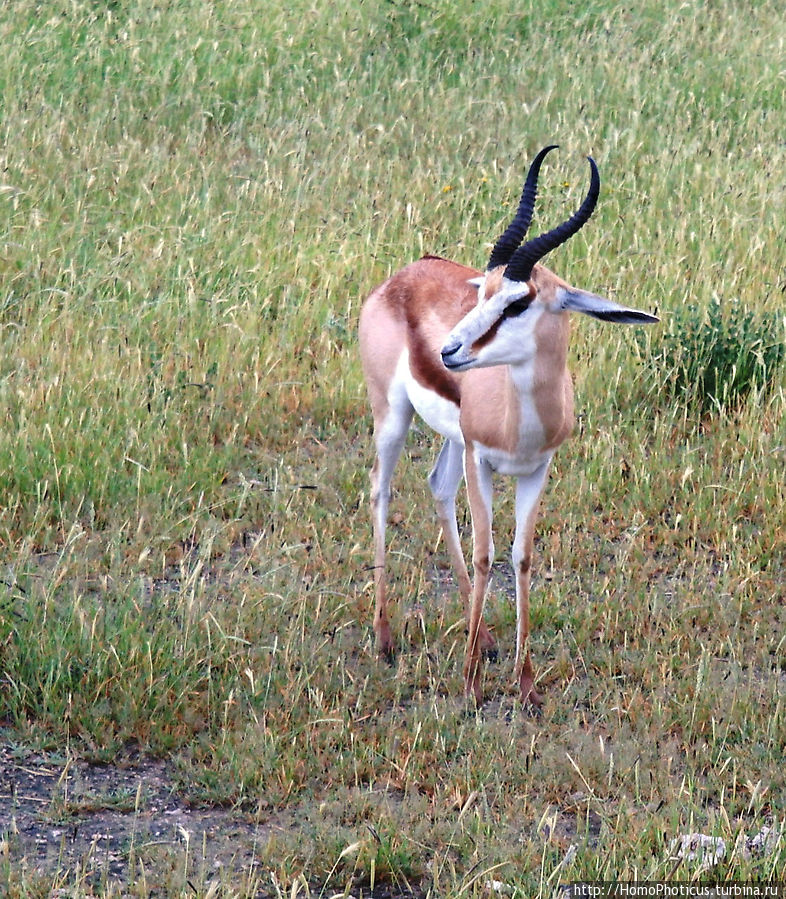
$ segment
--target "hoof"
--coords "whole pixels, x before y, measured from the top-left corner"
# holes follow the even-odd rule
[[[542,696],[534,689],[534,682],[521,683],[520,700],[524,707],[536,713],[540,712],[544,701]]]
[[[390,666],[394,666],[396,657],[395,652],[392,646],[387,647],[379,649],[379,657],[386,663]]]

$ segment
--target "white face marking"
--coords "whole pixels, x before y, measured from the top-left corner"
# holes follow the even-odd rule
[[[477,367],[486,367],[505,364],[517,367],[525,367],[530,375],[525,387],[530,387],[532,365],[536,353],[535,330],[537,322],[544,313],[544,307],[538,304],[530,307],[518,316],[506,318],[500,324],[492,341],[478,350],[475,357]]]
[[[538,316],[532,317],[536,310],[531,307],[517,316],[512,316],[499,323],[497,332],[491,341],[473,354],[472,346],[496,324],[510,305],[518,300],[526,299],[530,294],[529,284],[502,279],[502,288],[489,298],[485,300],[485,277],[478,288],[479,294],[478,305],[460,321],[446,338],[442,348],[444,365],[452,370],[460,371],[475,367],[484,367],[502,364],[519,364],[534,354],[534,346],[530,353],[522,345],[522,338],[531,337]]]

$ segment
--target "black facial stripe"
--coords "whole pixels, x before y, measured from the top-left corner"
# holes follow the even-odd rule
[[[506,319],[517,317],[527,311],[531,304],[535,294],[522,297],[510,303],[484,334],[474,341],[471,347],[472,351],[476,353],[485,346],[492,342],[496,335],[499,328]]]
[[[527,296],[513,302],[508,305],[501,316],[504,319],[518,316],[525,312],[531,304],[531,299]]]

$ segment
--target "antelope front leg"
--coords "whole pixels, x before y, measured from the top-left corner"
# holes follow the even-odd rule
[[[516,490],[516,528],[512,556],[516,580],[517,618],[517,634],[515,671],[519,684],[521,703],[539,707],[542,703],[542,698],[535,689],[534,676],[529,649],[529,599],[534,530],[540,496],[545,482],[549,463],[547,462],[529,476],[518,478]]]
[[[482,651],[484,647],[484,636],[489,634],[482,615],[490,568],[494,557],[494,547],[492,533],[492,473],[488,463],[476,460],[473,445],[468,442],[465,451],[465,474],[473,531],[473,566],[474,582],[468,620],[468,634],[464,668],[465,695],[473,697],[479,705],[482,701]]]
[[[460,482],[464,474],[464,446],[450,440],[446,440],[428,480],[434,499],[444,539],[458,584],[460,596],[468,628],[471,616],[471,603],[472,587],[462,549],[456,520],[455,499]],[[480,648],[485,657],[493,657],[496,652],[496,641],[485,623],[481,619],[478,637]]]

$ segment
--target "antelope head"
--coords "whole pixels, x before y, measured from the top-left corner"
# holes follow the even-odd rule
[[[596,294],[572,287],[539,263],[546,254],[563,244],[580,230],[594,212],[600,190],[600,180],[596,162],[588,156],[591,173],[589,190],[579,209],[567,220],[552,230],[524,242],[524,237],[531,223],[537,191],[538,176],[545,156],[557,146],[551,144],[540,151],[529,169],[515,217],[493,248],[484,274],[468,282],[478,290],[477,304],[449,333],[441,349],[442,362],[451,372],[503,364],[521,364],[531,357],[533,350],[532,336],[536,322],[543,313],[558,314],[575,311],[606,321],[623,324],[637,324],[657,322],[656,316],[620,305]]]

